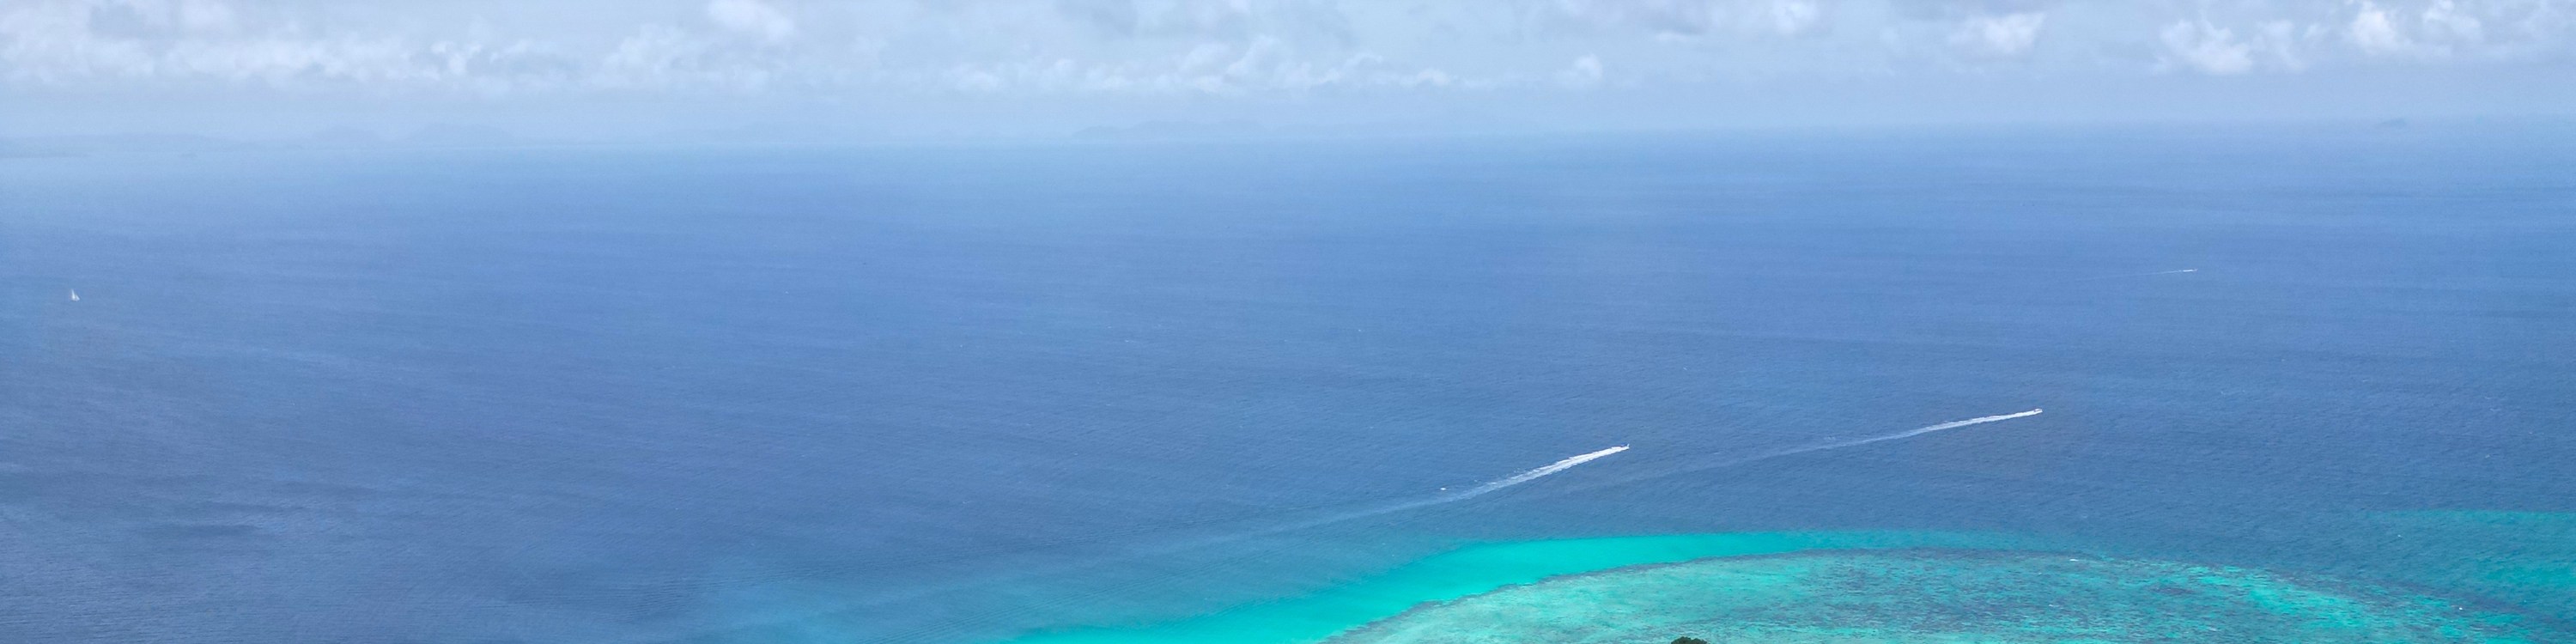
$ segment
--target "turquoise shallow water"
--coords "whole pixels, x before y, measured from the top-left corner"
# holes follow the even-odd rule
[[[2576,620],[2576,513],[2469,511],[2416,511],[2375,514],[2366,519],[2375,538],[2356,539],[2357,548],[2350,567],[2407,583],[2474,595],[2487,601],[2523,607],[2562,619]]]
[[[1428,602],[1454,599],[1560,576],[1645,564],[1817,550],[1852,550],[1936,547],[2003,547],[2028,544],[2031,540],[1967,533],[1885,531],[1881,532],[1794,532],[1672,535],[1499,543],[1469,547],[1416,561],[1378,576],[1303,597],[1239,607],[1189,620],[1049,632],[1012,640],[1012,644],[1129,644],[1168,643],[1284,644],[1319,641],[1338,632]]]
[[[2157,559],[2136,547],[1991,533],[1871,531],[1692,534],[1489,543],[1454,550],[1309,595],[1244,605],[1188,619],[1049,631],[1009,640],[1009,644],[1313,643],[1647,642],[1683,635],[1763,643],[2168,642],[2554,642],[2576,637],[2565,618],[2576,603],[2576,514],[2420,510],[2361,516],[2349,533],[2312,535],[2318,542],[2347,544],[2354,556],[2310,566],[2283,560],[2284,569]]]
[[[1915,550],[1882,552],[1828,551],[1765,557],[1724,558],[1568,577],[1424,607],[1330,639],[1333,644],[1498,644],[1510,642],[1589,644],[1666,641],[1677,636],[1768,644],[2029,644],[2200,643],[2404,644],[2441,642],[2511,644],[2565,641],[2570,634],[2520,615],[2490,612],[2416,592],[2233,567],[2030,553]]]

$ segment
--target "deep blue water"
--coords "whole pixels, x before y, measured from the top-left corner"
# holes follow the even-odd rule
[[[2232,128],[1213,145],[710,150],[578,149],[0,160],[0,642],[242,642],[983,641],[1038,627],[1184,615],[1336,583],[1467,540],[1774,529],[1929,528],[2072,536],[2230,560],[2335,560],[2353,534],[2329,534],[2355,513],[2426,508],[2576,512],[2576,134],[2561,130]],[[1262,531],[1310,505],[1339,507],[1475,483],[1619,443],[1632,451],[1491,497],[1200,548],[1194,539]],[[1546,492],[1631,471],[2036,408],[2042,416],[1573,494]]]

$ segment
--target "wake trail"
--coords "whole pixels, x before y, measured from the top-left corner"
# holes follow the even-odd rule
[[[1628,445],[1620,445],[1584,454],[1566,458],[1552,464],[1493,481],[1450,496],[1447,500],[1461,500],[1478,496],[1521,484],[1566,470],[1579,465],[1629,449]]]
[[[1374,507],[1176,545],[1173,549],[1191,549],[1334,524],[1414,509],[1462,501],[1533,481],[1592,461],[1628,450],[1630,446],[1620,445],[1563,459],[1551,464],[1485,483],[1465,490],[1400,501]]]
[[[1553,496],[1668,477],[1683,474],[1741,465],[1796,455],[1849,448],[1876,443],[1906,439],[1948,430],[2039,415],[2044,411],[2038,408],[2021,412],[1986,416],[1932,425],[1899,432],[1853,439],[1835,440],[1759,453],[1730,459],[1684,465],[1553,490],[1549,496]]]
[[[1873,443],[1908,438],[1925,434],[1975,425],[2038,415],[2042,413],[2042,409],[2035,408],[2024,412],[1987,416],[1939,424],[1886,435],[1813,446],[1778,454],[1782,456],[1790,454],[1837,449]]]

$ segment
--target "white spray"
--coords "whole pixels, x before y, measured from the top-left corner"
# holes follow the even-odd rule
[[[2032,416],[2040,414],[2044,410],[2035,408],[2031,410],[2009,414],[1987,416],[1939,424],[1896,433],[1860,439],[1822,444],[1774,454],[1766,457],[1784,456],[1791,454],[1843,448],[1878,442],[1903,439],[1930,433],[1986,423]]]
[[[1982,424],[2033,416],[2043,412],[2040,408],[2022,412],[1986,416],[1944,423],[1881,435],[1853,439],[1833,440],[1721,460],[1686,464],[1647,471],[1613,479],[1596,481],[1586,485],[1556,488],[1551,494],[1561,494],[1626,484],[1694,472],[1740,465],[1801,454],[1848,448],[1875,443],[1905,439],[1942,431]]]
[[[1486,483],[1462,492],[1445,495],[1443,502],[1466,499],[1496,491],[1560,472],[1587,462],[1627,450],[1630,446],[1620,445],[1563,459],[1552,464]]]

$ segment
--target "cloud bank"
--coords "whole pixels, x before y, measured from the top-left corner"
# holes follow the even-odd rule
[[[2093,3],[1997,0],[1941,2],[1882,0],[914,0],[673,0],[518,3],[493,1],[332,3],[315,0],[14,0],[0,7],[0,87],[20,109],[56,97],[133,95],[340,101],[468,100],[493,102],[649,98],[787,103],[959,99],[1132,101],[1323,100],[1352,96],[1443,98],[1508,93],[1552,94],[2009,78],[2038,82],[2113,83],[2139,79],[2373,73],[2476,74],[2489,69],[2576,71],[2576,0],[2362,0]]]

